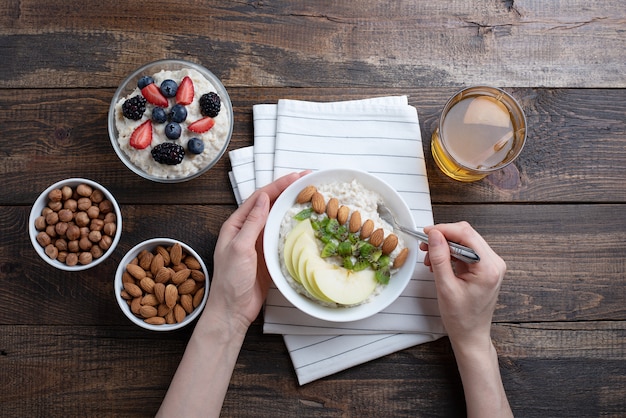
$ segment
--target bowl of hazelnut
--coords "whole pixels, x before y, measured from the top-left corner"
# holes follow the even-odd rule
[[[181,328],[195,320],[207,302],[210,281],[205,263],[199,255],[188,245],[172,238],[153,238],[138,244],[125,254],[118,266],[114,281],[115,297],[123,313],[134,323],[143,328],[154,331],[169,331]]]
[[[91,180],[82,178],[70,178],[55,183],[42,192],[31,208],[29,220],[29,235],[33,246],[42,259],[56,268],[67,271],[80,271],[96,266],[105,260],[114,250],[120,239],[122,228],[122,220],[121,211],[113,195],[103,186]]]

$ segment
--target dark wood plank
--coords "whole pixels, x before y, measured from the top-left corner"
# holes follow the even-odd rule
[[[0,364],[8,379],[0,399],[4,416],[152,416],[158,407],[177,365],[189,335],[189,330],[165,334],[147,332],[126,326],[5,326],[0,326]],[[263,335],[260,326],[255,325],[247,335],[224,405],[223,416],[287,417],[394,416],[464,416],[463,394],[453,355],[446,338],[395,353],[301,387],[297,384],[288,355],[279,336]],[[563,417],[620,416],[625,410],[626,334],[622,323],[586,322],[568,323],[496,324],[493,329],[494,340],[499,352],[504,384],[516,417]]]
[[[489,205],[438,206],[434,208],[436,222],[450,222],[464,219],[470,221],[506,261],[508,269],[495,315],[496,321],[541,321],[626,320],[626,278],[623,274],[626,269],[622,254],[626,254],[624,205],[551,205],[545,206]],[[3,207],[0,213],[3,237],[0,247],[0,282],[4,285],[0,297],[0,323],[8,324],[103,325],[120,325],[126,322],[114,299],[112,286],[117,263],[126,251],[140,241],[159,236],[178,238],[194,247],[212,269],[212,253],[220,226],[234,208],[197,205],[163,206],[123,206],[123,235],[118,247],[108,260],[95,268],[71,274],[56,270],[39,259],[27,238],[28,207]],[[45,300],[45,310],[40,304]]]
[[[483,84],[514,86],[581,87],[625,87],[623,54],[626,44],[622,33],[625,13],[619,0],[586,1],[580,0],[541,2],[528,0],[484,2],[480,0],[447,2],[444,7],[438,2],[397,1],[393,3],[331,2],[318,3],[284,1],[208,2],[188,2],[182,7],[169,7],[167,2],[156,2],[152,8],[137,4],[117,5],[99,13],[103,5],[97,1],[48,1],[45,8],[35,0],[3,2],[0,8],[0,45],[13,56],[4,62],[0,74],[0,87],[114,87],[130,70],[158,58],[181,57],[194,59],[208,66],[230,86],[291,86],[300,87],[375,86],[426,87]],[[45,51],[44,58],[30,51]]]
[[[518,161],[489,178],[470,184],[456,182],[444,176],[435,165],[430,154],[430,137],[437,124],[440,111],[447,99],[456,90],[449,88],[425,89],[358,89],[266,89],[232,88],[230,93],[235,109],[235,129],[229,150],[253,144],[252,105],[259,103],[275,103],[282,98],[329,101],[390,95],[407,94],[419,113],[433,203],[491,202],[626,202],[626,173],[623,162],[626,158],[626,89],[509,89],[522,103],[528,119],[528,141]],[[206,174],[189,182],[175,185],[156,184],[140,178],[125,167],[116,156],[108,138],[106,116],[113,91],[108,89],[82,90],[27,90],[16,93],[11,90],[0,90],[0,122],[4,132],[1,149],[3,186],[0,190],[0,204],[32,205],[38,194],[52,183],[63,178],[78,176],[97,180],[110,189],[121,203],[172,203],[234,204],[227,173],[230,168],[228,154]],[[28,172],[37,173],[30,178],[23,175]]]

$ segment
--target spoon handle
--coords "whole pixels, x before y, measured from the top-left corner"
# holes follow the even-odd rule
[[[457,243],[452,241],[448,241],[449,246],[450,250],[451,256],[467,263],[475,263],[481,260],[480,259],[479,256],[470,248]],[[424,243],[428,243],[428,237],[425,233],[411,229],[398,225],[399,229],[404,232],[417,238]]]

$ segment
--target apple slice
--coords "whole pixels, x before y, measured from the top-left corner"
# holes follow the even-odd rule
[[[306,266],[312,261],[320,261],[326,266],[326,262],[319,256],[319,249],[317,245],[315,236],[307,233],[302,233],[299,237],[294,245],[293,256],[292,262],[296,273],[301,283],[309,294],[311,296],[316,299],[327,302],[332,302],[327,298],[317,289],[313,286],[307,275]]]
[[[284,246],[283,251],[284,262],[289,273],[296,281],[301,282],[297,275],[293,262],[293,252],[294,244],[303,233],[307,233],[314,236],[314,231],[312,227],[309,219],[305,219],[297,224],[287,235]]]
[[[463,120],[463,124],[475,124],[493,126],[507,128],[511,126],[511,121],[509,113],[505,105],[494,98],[481,96],[473,99],[469,104]]]
[[[362,302],[370,296],[376,288],[377,284],[374,271],[368,268],[368,269],[356,272],[348,270],[342,267],[330,264],[326,264],[326,269],[318,269],[314,270],[312,279],[323,295],[337,303],[345,305],[350,305]]]
[[[316,298],[322,301],[326,302],[335,303],[331,299],[327,298],[321,291],[313,279],[314,271],[319,270],[328,269],[328,263],[316,253],[315,255],[311,255],[304,263],[305,274],[302,278],[304,283],[305,280],[309,286],[311,294]]]

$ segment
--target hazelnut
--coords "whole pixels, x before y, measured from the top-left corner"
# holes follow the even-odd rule
[[[67,258],[68,252],[66,251],[59,251],[57,258],[58,261],[64,263],[65,263]]]
[[[55,228],[55,225],[48,225],[45,230],[45,231],[49,236],[53,238],[57,236]]]
[[[48,194],[48,199],[53,202],[57,202],[61,201],[62,197],[62,191],[59,189],[52,189]]]
[[[86,197],[80,197],[77,202],[77,206],[78,210],[83,211],[87,211],[92,205],[92,203],[90,199]]]
[[[93,258],[92,254],[89,252],[82,252],[78,257],[78,262],[83,265],[84,265],[88,264],[92,262]]]
[[[101,219],[92,219],[89,226],[90,230],[95,231],[102,231],[102,230],[104,226],[104,221]]]
[[[37,217],[35,221],[35,228],[40,231],[45,229],[47,225],[45,218],[42,214],[41,216]]]
[[[105,223],[103,230],[105,234],[112,237],[115,235],[116,231],[116,224],[114,223]]]
[[[67,254],[66,261],[65,260],[66,265],[70,266],[74,266],[78,264],[78,256],[76,252],[71,252]]]
[[[90,232],[90,229],[86,226],[80,228],[80,236],[81,238],[85,237],[89,237],[88,236]]]
[[[101,239],[102,237],[100,231],[91,231],[88,236],[88,239],[93,243],[98,243]]]
[[[97,204],[103,201],[105,197],[104,196],[103,192],[99,190],[93,190],[92,194],[90,195],[90,199],[92,202]]]
[[[71,198],[73,194],[73,191],[71,187],[67,186],[63,186],[62,190],[61,188],[62,195],[62,199],[65,201]]]
[[[77,240],[72,240],[68,242],[68,250],[72,253],[76,253],[80,251],[79,241]]]
[[[92,256],[93,259],[96,259],[101,257],[104,253],[104,252],[99,246],[95,245],[91,247],[90,252]]]
[[[64,236],[69,226],[69,224],[65,222],[58,222],[55,226],[55,232],[56,232],[58,236]]]
[[[75,212],[77,209],[78,204],[76,200],[74,199],[69,199],[64,202],[63,206],[65,209],[69,209],[70,211]]]
[[[84,251],[88,251],[90,250],[92,246],[92,242],[90,241],[88,237],[82,237],[79,241],[79,245],[80,249]]]
[[[49,258],[53,259],[53,260],[57,258],[58,254],[58,249],[52,244],[50,244],[45,247],[45,252],[48,256]]]
[[[99,217],[100,211],[98,207],[99,206],[92,206],[87,209],[87,215],[88,215],[90,219],[95,219]]]
[[[54,244],[61,253],[61,251],[66,252],[68,249],[68,244],[66,240],[62,238],[58,239],[57,239]]]
[[[59,220],[63,222],[70,222],[73,218],[73,213],[71,210],[64,208],[65,209],[61,209],[58,213]]]
[[[99,208],[102,213],[106,214],[110,212],[112,212],[113,208],[112,202],[108,200],[104,200],[98,204]]]
[[[78,212],[75,217],[75,221],[78,226],[80,227],[84,227],[90,224],[90,219],[86,212]]]
[[[36,239],[39,244],[43,247],[45,247],[51,243],[51,238],[47,233],[42,231],[38,233]]]
[[[56,212],[60,210],[63,206],[63,203],[60,201],[49,201],[47,206],[51,209]]]
[[[85,184],[81,184],[77,186],[76,190],[77,194],[84,197],[88,197],[92,194],[93,190],[89,185]]]
[[[110,236],[106,235],[104,235],[98,244],[99,247],[106,251],[107,250],[111,247],[112,243],[112,239]]]
[[[48,225],[55,225],[59,220],[59,216],[57,212],[52,212],[48,214],[47,214],[45,218]]]
[[[80,229],[77,225],[71,224],[70,224],[67,229],[66,234],[67,239],[72,240],[76,240],[81,237],[80,236]]]
[[[105,214],[104,221],[106,223],[116,223],[116,216],[114,212],[110,212]]]

